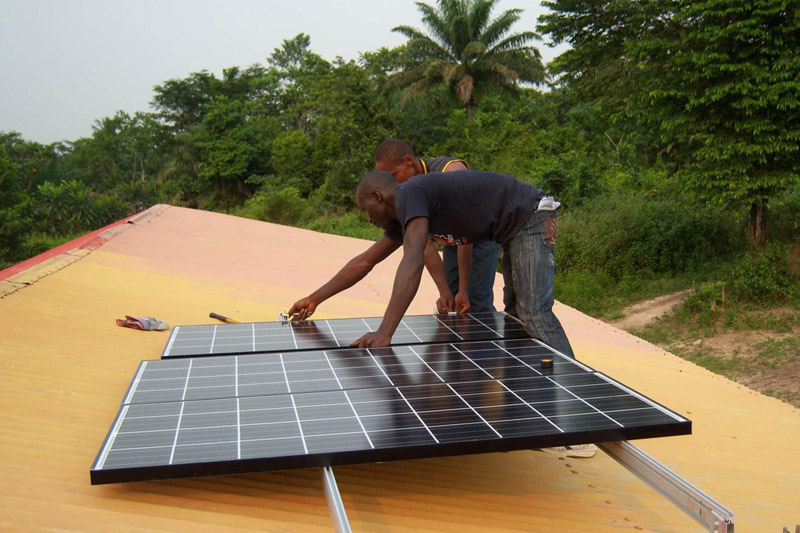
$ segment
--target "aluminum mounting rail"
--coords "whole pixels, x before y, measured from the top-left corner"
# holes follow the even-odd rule
[[[325,492],[336,533],[351,533],[351,530],[342,499],[331,467],[322,467],[322,475]]]
[[[734,533],[733,513],[721,504],[676,474],[640,449],[626,441],[616,441],[597,444],[603,451],[677,506],[712,533]]]

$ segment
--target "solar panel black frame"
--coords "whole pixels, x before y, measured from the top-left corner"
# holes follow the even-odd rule
[[[169,372],[181,363],[198,369],[221,368],[222,358],[198,358],[181,361],[145,361],[140,366],[89,474],[93,484],[291,469],[424,458],[688,434],[692,422],[582,363],[558,354],[534,339],[510,340],[386,348],[371,350],[347,349],[321,353],[335,377],[336,385],[322,375],[319,381],[328,384],[298,392],[259,393],[209,394],[201,371],[194,385],[188,372],[181,400],[152,402],[160,397],[137,396],[137,387],[173,377],[146,375],[148,366]],[[277,354],[289,389],[307,380],[290,378],[284,364],[296,355],[300,364],[315,352]],[[393,383],[403,373],[387,362],[416,370],[404,385]],[[242,355],[228,358],[236,363],[266,356]],[[553,369],[541,369],[541,358],[554,358]],[[368,376],[365,382],[341,382],[356,376]],[[266,440],[277,446],[268,451],[258,446]],[[397,420],[400,428],[385,428],[384,423]],[[156,426],[140,424],[149,418]]]
[[[322,350],[348,347],[349,343],[369,332],[377,330],[382,320],[381,316],[366,318],[330,319],[283,322],[262,322],[176,326],[172,330],[161,355],[162,359],[171,359],[185,357],[202,357],[254,353],[284,352],[296,350]],[[452,314],[408,315],[403,318],[392,339],[392,345],[408,345],[479,340],[492,340],[530,337],[521,322],[512,316],[502,312],[482,312],[460,315]]]

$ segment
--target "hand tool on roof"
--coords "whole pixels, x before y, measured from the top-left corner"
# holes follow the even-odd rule
[[[222,315],[216,314],[218,313],[210,312],[209,317],[219,320],[226,323],[237,323],[239,322],[235,320]]]

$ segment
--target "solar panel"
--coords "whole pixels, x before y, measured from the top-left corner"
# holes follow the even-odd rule
[[[252,353],[283,352],[294,350],[327,349],[345,347],[363,335],[378,329],[383,318],[369,318],[302,321],[179,326],[173,328],[162,354],[163,359],[171,358]],[[520,322],[513,317],[501,312],[484,312],[461,315],[410,315],[403,318],[393,337],[393,345],[400,345],[453,342],[475,340],[491,340],[507,338],[523,338],[529,336]]]
[[[465,342],[369,349],[347,349],[153,361],[142,362],[90,471],[92,484],[313,467],[501,451],[583,443],[625,440],[691,433],[690,421],[584,364],[560,355],[532,338],[478,342]],[[552,369],[541,368],[543,357],[555,360]]]

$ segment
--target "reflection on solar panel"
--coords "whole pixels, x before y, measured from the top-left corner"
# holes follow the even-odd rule
[[[691,422],[579,362],[559,355],[533,339],[403,346],[368,350],[348,349],[153,361],[142,362],[91,470],[92,484],[204,475],[225,474],[454,455],[685,434],[691,432]],[[541,369],[542,358],[554,358],[553,369]]]
[[[289,323],[271,322],[189,326],[175,326],[172,331],[161,358],[169,358],[252,353],[282,352],[294,350],[327,349],[345,347],[366,333],[377,330],[382,318],[358,318],[287,322]],[[438,343],[478,340],[494,340],[506,338],[523,338],[529,336],[520,322],[506,313],[485,312],[462,315],[421,315],[404,317],[393,337],[393,345]]]

